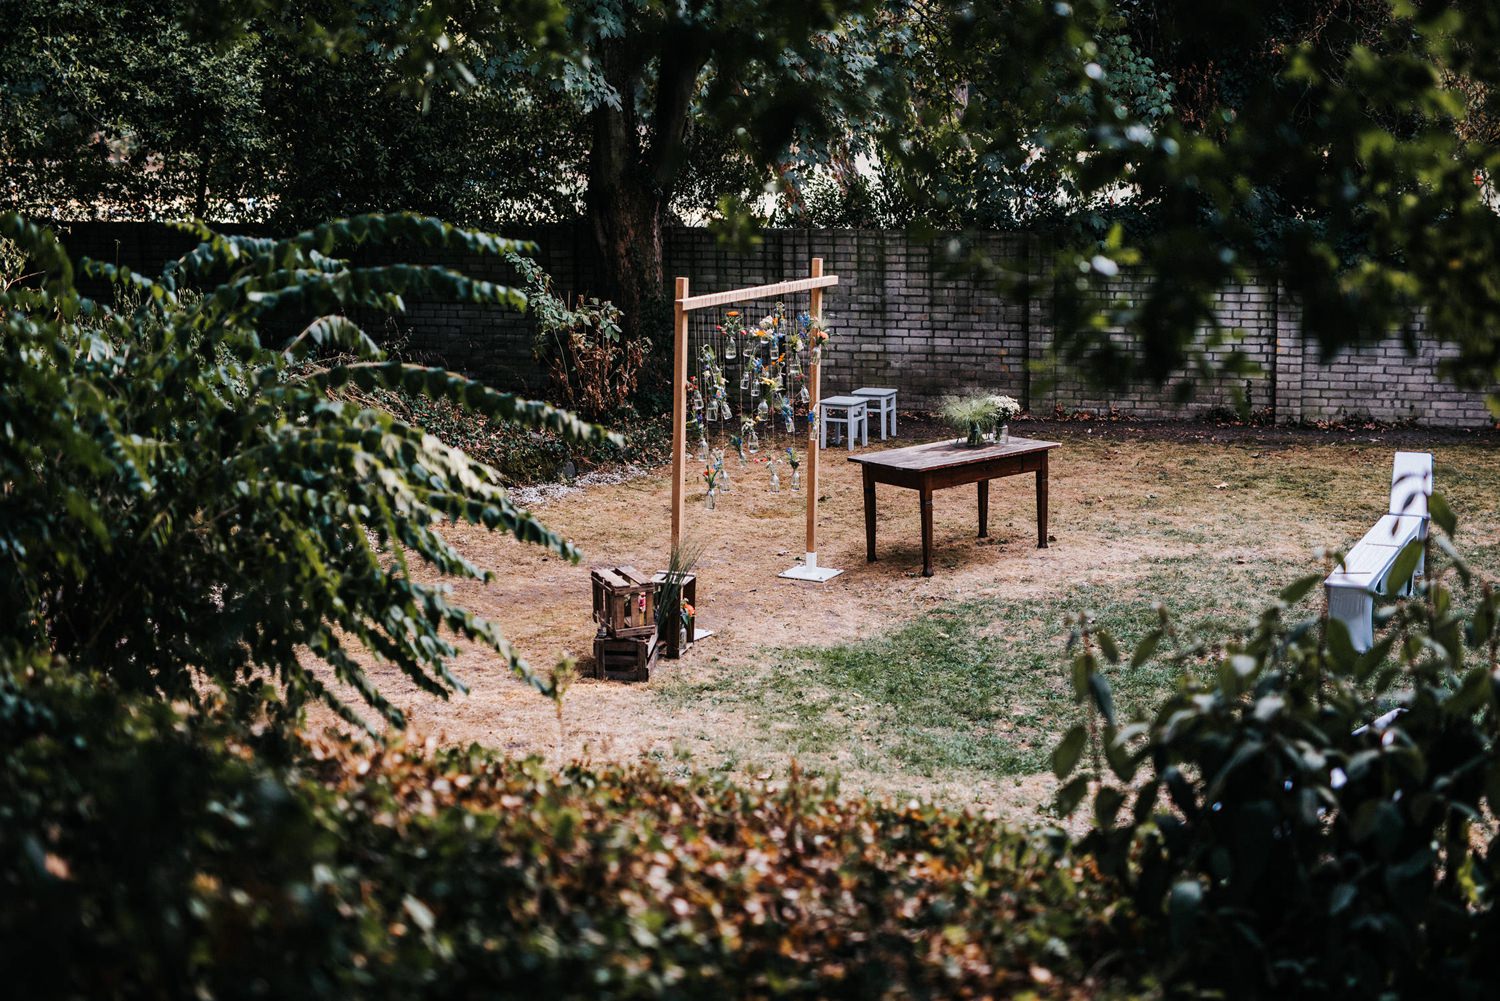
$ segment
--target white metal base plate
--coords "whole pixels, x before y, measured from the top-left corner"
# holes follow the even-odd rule
[[[843,570],[818,566],[816,553],[808,553],[804,562],[777,575],[782,578],[818,582],[825,582],[841,574]]]
[[[715,635],[715,631],[698,628],[695,623],[692,642],[696,643]]]

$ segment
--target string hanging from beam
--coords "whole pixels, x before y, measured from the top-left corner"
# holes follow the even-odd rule
[[[775,491],[783,479],[777,465],[785,464],[787,482],[794,492],[802,486],[802,467],[806,468],[807,506],[807,549],[805,562],[782,575],[823,581],[840,571],[818,568],[816,549],[817,467],[816,414],[822,342],[827,339],[822,316],[823,290],[838,284],[838,276],[823,276],[821,259],[814,259],[810,277],[751,288],[690,297],[688,279],[677,279],[675,302],[672,540],[675,548],[680,542],[689,447],[700,462],[710,508],[715,506],[718,491],[729,492],[735,480],[729,466],[737,462],[736,472],[747,473],[757,459],[769,469],[768,485]],[[799,458],[797,444],[800,427],[805,424],[806,440]],[[751,476],[740,477],[740,488],[751,487]],[[806,310],[798,299],[806,294]]]
[[[686,387],[689,444],[705,478],[706,494],[730,494],[737,476],[729,470],[736,463],[741,484],[748,486],[750,462],[767,466],[765,483],[800,491],[802,457],[797,450],[798,421],[806,420],[810,400],[805,359],[810,355],[810,311],[778,299],[760,318],[746,307],[736,305],[722,311],[709,307],[697,311],[690,321],[688,355],[693,368]],[[719,498],[707,495],[705,503],[716,509]]]

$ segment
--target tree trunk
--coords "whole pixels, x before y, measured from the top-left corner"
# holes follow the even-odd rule
[[[654,362],[647,367],[654,372],[667,352],[665,347],[670,336],[671,298],[665,273],[663,239],[665,208],[664,198],[627,172],[625,176],[606,178],[594,173],[589,190],[589,216],[607,287],[604,291],[622,311],[622,333],[626,338],[650,340]]]
[[[587,207],[606,286],[604,291],[622,310],[622,332],[624,337],[650,340],[653,348],[647,363],[648,391],[670,390],[671,297],[664,265],[663,233],[673,187],[680,170],[694,87],[709,54],[701,33],[670,30],[654,40],[660,48],[648,129],[644,128],[632,96],[652,54],[638,37],[615,38],[599,46],[599,64],[606,80],[624,97],[617,108],[603,103],[593,111]],[[653,140],[647,145],[642,136],[648,130]]]

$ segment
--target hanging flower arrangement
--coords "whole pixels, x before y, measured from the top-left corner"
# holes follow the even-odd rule
[[[724,316],[723,324],[717,327],[718,333],[724,336],[724,360],[732,360],[739,356],[739,340],[745,331],[744,323],[739,322],[739,309],[730,309]]]
[[[713,459],[712,463],[720,490],[726,494],[732,492],[729,474],[724,465],[724,453],[722,449],[714,449],[713,454]]]
[[[824,327],[820,318],[811,318],[809,322],[809,339],[814,352],[820,352],[829,340],[830,332]]]
[[[705,505],[707,510],[714,510],[716,507],[718,472],[711,464],[704,467],[703,474],[707,487]]]

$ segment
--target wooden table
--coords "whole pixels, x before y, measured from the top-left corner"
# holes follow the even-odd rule
[[[1036,499],[1039,549],[1047,547],[1048,481],[1048,453],[1059,443],[1012,437],[1007,443],[971,447],[949,440],[849,456],[849,460],[863,466],[864,506],[868,562],[875,561],[876,518],[875,509],[875,484],[880,483],[918,490],[920,503],[923,576],[932,577],[933,492],[941,488],[978,483],[978,537],[987,537],[988,485],[993,478],[1036,472]]]

